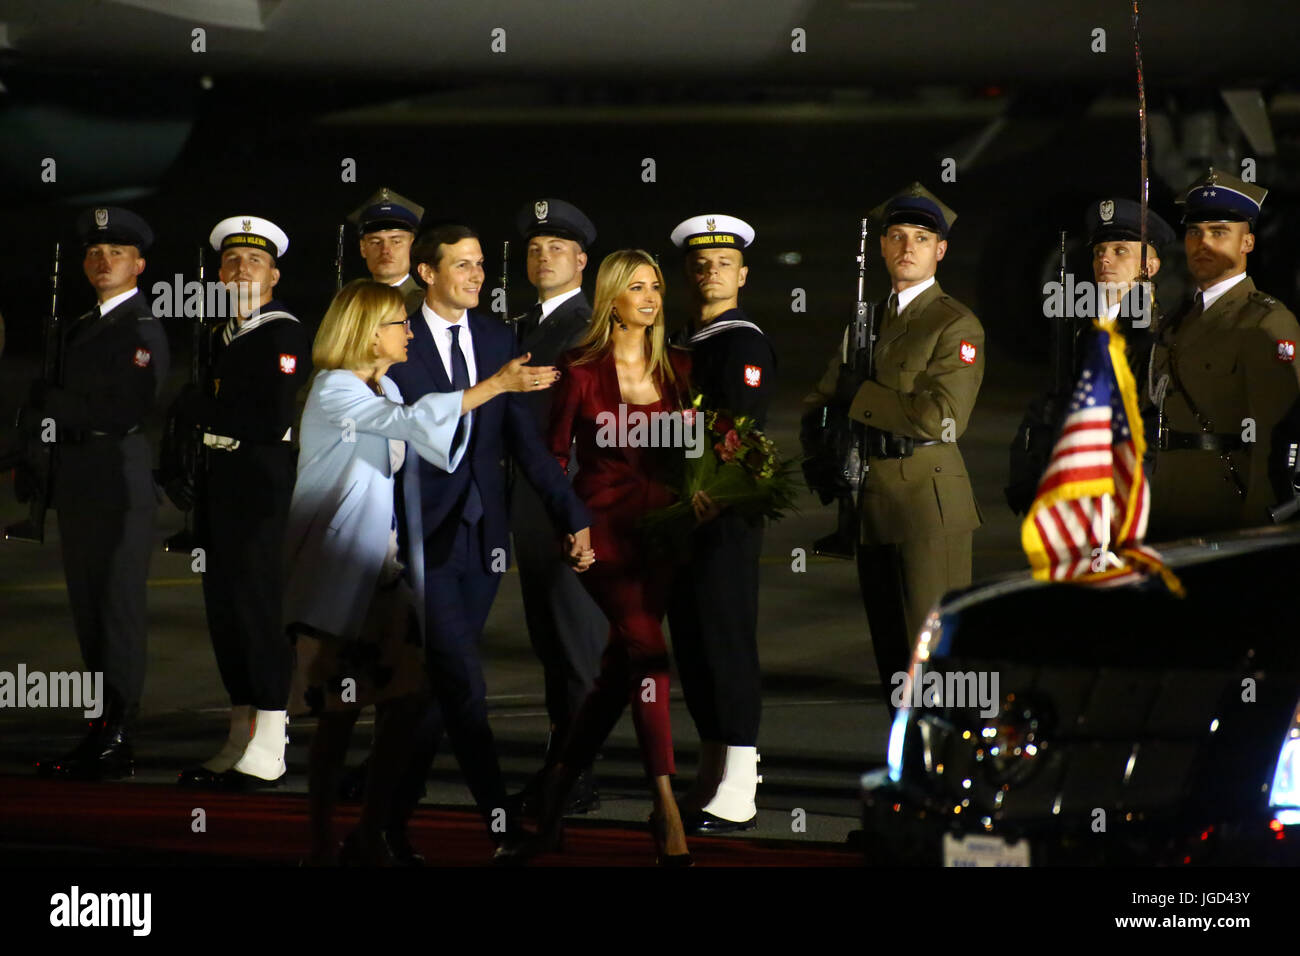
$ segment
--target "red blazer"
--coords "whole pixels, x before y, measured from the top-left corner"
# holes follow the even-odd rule
[[[567,469],[571,444],[576,442],[577,473],[573,488],[592,514],[592,539],[598,562],[628,563],[645,557],[637,524],[646,513],[674,502],[685,451],[681,448],[630,447],[621,441],[602,448],[596,441],[601,429],[596,416],[607,411],[618,417],[622,397],[612,350],[594,361],[575,366],[571,362],[581,353],[574,349],[561,357],[562,376],[555,389],[549,428],[549,447],[562,468]],[[671,348],[668,356],[678,381],[674,383],[659,382],[660,401],[651,405],[627,405],[627,413],[680,411],[690,395],[690,354],[684,350]]]

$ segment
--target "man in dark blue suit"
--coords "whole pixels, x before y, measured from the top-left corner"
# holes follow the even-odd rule
[[[469,450],[456,470],[448,474],[419,459],[415,470],[407,469],[404,480],[418,479],[423,542],[410,541],[409,548],[423,547],[426,649],[431,685],[455,753],[476,802],[498,844],[508,853],[516,835],[513,821],[507,819],[504,786],[487,717],[486,691],[478,648],[479,638],[509,559],[509,529],[504,461],[511,454],[560,528],[568,531],[570,554],[575,558],[590,550],[589,515],[543,441],[533,412],[518,393],[509,393],[464,416],[460,427],[469,431]],[[411,261],[426,289],[425,301],[409,318],[413,335],[406,362],[389,371],[409,403],[428,393],[464,390],[512,360],[516,353],[513,332],[499,320],[468,312],[477,305],[484,280],[483,257],[476,233],[464,226],[444,224],[422,235],[412,248]]]

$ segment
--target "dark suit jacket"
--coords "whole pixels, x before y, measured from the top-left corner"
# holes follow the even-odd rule
[[[479,406],[472,414],[470,447],[458,468],[450,474],[418,459],[422,524],[428,566],[444,561],[450,548],[462,498],[466,494],[471,477],[477,482],[483,504],[482,539],[484,570],[491,571],[492,553],[500,547],[510,560],[504,460],[507,454],[513,455],[525,477],[535,487],[558,526],[571,533],[590,525],[590,516],[547,449],[535,419],[520,393],[508,393]],[[413,337],[408,348],[408,360],[388,370],[408,403],[430,393],[454,391],[421,309],[410,314]],[[468,318],[479,380],[490,376],[517,354],[511,329],[498,320],[470,312]]]
[[[540,366],[556,365],[563,354],[575,346],[588,329],[592,311],[584,293],[580,292],[564,302],[540,325],[522,340],[520,351],[531,353],[529,365]],[[540,427],[544,433],[548,427],[555,387],[541,392],[526,393],[521,396],[534,411]]]

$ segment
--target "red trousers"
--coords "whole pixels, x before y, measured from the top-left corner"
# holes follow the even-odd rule
[[[632,706],[634,722],[646,772],[652,778],[675,773],[669,714],[669,660],[662,626],[672,569],[664,562],[610,564],[598,561],[579,577],[610,623],[609,642],[602,657],[602,666],[591,691],[576,715],[561,760],[575,770],[589,765],[628,705]]]

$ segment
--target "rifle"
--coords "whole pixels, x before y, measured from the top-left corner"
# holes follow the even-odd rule
[[[25,467],[29,470],[34,488],[28,501],[28,518],[4,529],[4,539],[44,544],[45,516],[53,494],[53,441],[45,441],[42,435],[30,432],[19,439],[26,444]],[[51,306],[42,328],[43,347],[42,378],[51,386],[58,386],[62,375],[63,345],[57,310],[61,244],[55,242],[51,278]],[[24,410],[20,408],[16,424],[21,427],[25,419]]]
[[[199,544],[194,521],[199,507],[199,492],[204,473],[206,449],[199,437],[197,430],[190,429],[184,434],[174,415],[169,417],[163,439],[163,459],[178,459],[183,480],[193,491],[195,500],[190,508],[186,510],[183,529],[164,539],[163,551],[177,553],[191,553]],[[204,389],[207,380],[210,355],[210,343],[206,320],[204,301],[205,295],[199,298],[198,313],[191,329],[191,360],[188,386],[193,389]],[[197,258],[197,276],[200,289],[205,289],[205,249],[200,243]]]
[[[1004,491],[1008,505],[1015,514],[1027,513],[1035,497],[1038,484],[1049,462],[1063,411],[1067,408],[1076,383],[1077,343],[1078,332],[1076,320],[1068,316],[1072,307],[1066,287],[1067,271],[1067,233],[1062,229],[1059,240],[1060,259],[1057,277],[1063,306],[1061,315],[1051,320],[1052,385],[1049,391],[1028,405],[1009,450],[1009,482]]]
[[[523,315],[511,317],[508,305],[508,263],[510,243],[505,239],[502,248],[502,259],[500,279],[501,299],[501,316],[506,323],[512,325],[517,349],[521,343],[521,327]]]
[[[858,536],[857,495],[869,471],[867,427],[848,418],[848,410],[860,385],[874,376],[874,345],[877,337],[875,304],[865,299],[866,249],[869,219],[860,220],[859,250],[856,259],[858,275],[854,316],[847,333],[833,401],[813,413],[821,419],[814,430],[820,429],[820,466],[804,467],[810,485],[827,504],[834,497],[838,507],[836,532],[814,541],[814,554],[852,559]],[[827,475],[827,464],[835,470]]]
[[[1052,394],[1058,401],[1072,392],[1075,384],[1074,375],[1076,357],[1075,352],[1075,334],[1074,321],[1068,316],[1072,306],[1066,300],[1067,256],[1066,252],[1067,234],[1063,229],[1060,233],[1059,246],[1060,259],[1058,275],[1063,307],[1054,327],[1053,346],[1053,369]]]
[[[336,272],[336,294],[342,287],[342,283],[344,254],[345,224],[340,224],[338,228],[337,237],[335,266]]]

